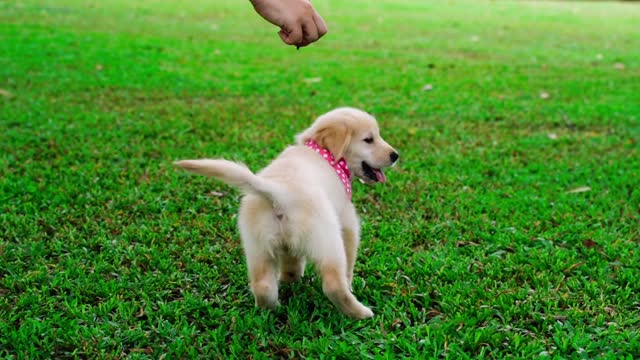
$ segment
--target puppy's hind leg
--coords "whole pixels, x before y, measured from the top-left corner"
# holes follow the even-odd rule
[[[256,305],[263,308],[275,309],[279,305],[278,298],[278,286],[277,261],[272,247],[277,238],[279,230],[271,215],[271,206],[268,201],[257,196],[247,195],[242,202],[238,223],[243,246],[246,258],[251,289],[254,295]]]
[[[276,260],[265,254],[247,254],[247,264],[249,272],[250,286],[255,298],[255,304],[260,307],[274,310],[279,306],[278,295],[278,282],[276,270]]]
[[[323,291],[333,304],[341,310],[344,314],[357,319],[362,319],[372,317],[373,313],[370,309],[359,302],[350,290],[350,285],[347,276],[348,268],[346,255],[339,228],[337,224],[321,224],[321,226],[315,228],[311,235],[312,239],[310,245],[314,247],[313,257],[322,279]]]
[[[352,289],[352,285],[355,263],[357,256],[358,249],[360,241],[360,227],[358,218],[354,210],[343,213],[341,218],[342,222],[342,236],[346,257],[347,266],[346,271],[347,281],[350,289]]]

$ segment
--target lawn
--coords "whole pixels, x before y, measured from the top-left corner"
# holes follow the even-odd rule
[[[640,4],[621,2],[396,1],[314,0],[330,31],[319,43],[299,50],[281,44],[275,29],[256,15],[247,1],[140,1],[23,0],[0,2],[0,358],[221,358],[342,358],[640,358]],[[363,108],[378,117],[384,138],[401,152],[400,165],[387,172],[388,183],[371,186],[354,183],[354,201],[364,224],[353,293],[376,313],[372,320],[354,321],[340,314],[323,295],[319,278],[310,268],[302,282],[281,288],[282,306],[274,312],[254,308],[235,222],[240,192],[217,181],[180,172],[171,165],[176,159],[218,156],[243,161],[255,170],[262,168],[319,115],[343,104]]]

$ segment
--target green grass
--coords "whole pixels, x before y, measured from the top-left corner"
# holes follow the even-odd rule
[[[640,349],[640,6],[616,2],[354,1],[332,0],[314,2],[327,21],[331,32],[317,44],[297,51],[281,44],[275,30],[255,14],[247,1],[136,1],[0,1],[0,207],[0,358],[342,358],[639,358]],[[354,185],[354,201],[363,221],[363,236],[354,285],[355,294],[377,314],[372,320],[354,321],[340,315],[323,295],[318,277],[311,270],[301,283],[281,288],[283,306],[275,313],[254,308],[235,222],[239,193],[223,184],[174,170],[172,161],[183,158],[225,156],[261,169],[318,115],[340,105],[358,106],[378,116],[385,138],[401,152],[401,164],[387,173],[389,183],[377,186]]]

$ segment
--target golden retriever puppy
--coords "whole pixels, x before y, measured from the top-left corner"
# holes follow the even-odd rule
[[[277,158],[256,175],[244,165],[226,160],[186,160],[175,162],[179,166],[192,172],[217,178],[240,189],[246,194],[241,201],[238,223],[248,268],[251,289],[257,306],[273,309],[279,305],[278,296],[278,281],[295,281],[302,277],[307,259],[314,263],[321,277],[324,294],[345,314],[358,319],[373,317],[373,312],[358,301],[350,290],[359,241],[359,221],[351,197],[351,174],[369,184],[387,181],[382,169],[395,163],[400,155],[380,135],[376,120],[366,112],[353,108],[339,108],[320,116],[307,130],[296,136],[296,144],[285,149]]]

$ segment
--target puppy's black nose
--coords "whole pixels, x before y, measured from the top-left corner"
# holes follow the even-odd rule
[[[399,154],[396,152],[392,152],[390,155],[391,162],[393,163],[397,161],[399,157]]]

